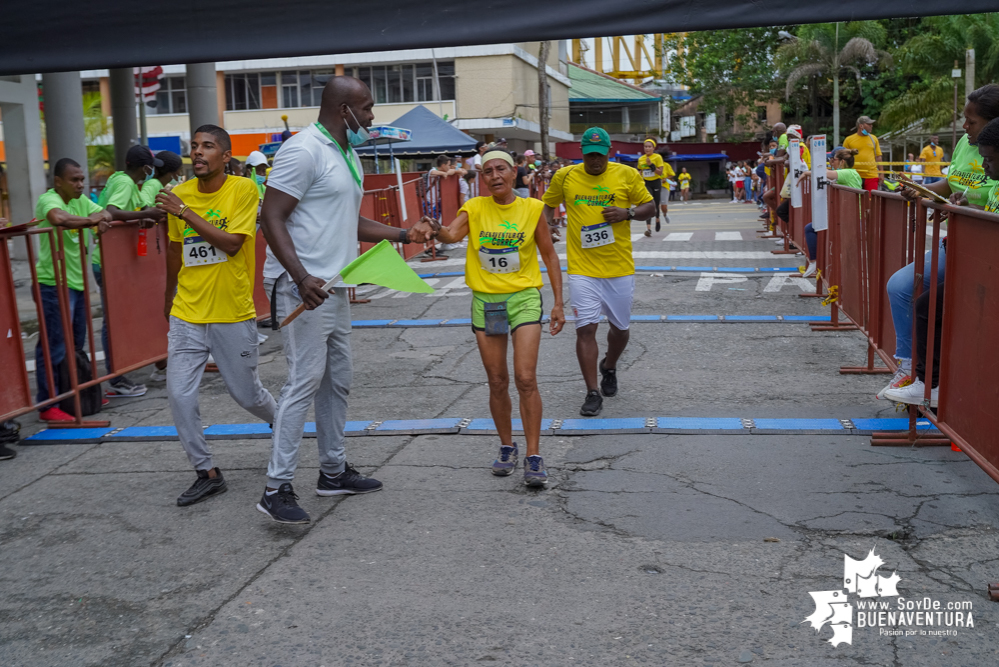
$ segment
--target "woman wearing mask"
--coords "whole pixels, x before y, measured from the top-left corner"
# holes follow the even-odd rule
[[[520,410],[526,442],[526,457],[524,461],[524,484],[533,487],[543,487],[547,481],[547,472],[539,452],[542,404],[536,381],[536,369],[542,330],[543,308],[540,289],[543,283],[538,261],[539,251],[547,268],[555,300],[551,313],[550,334],[557,335],[565,323],[562,301],[561,271],[558,257],[542,213],[544,204],[538,199],[518,197],[513,189],[517,173],[514,161],[506,151],[492,150],[482,155],[482,180],[491,195],[469,199],[449,226],[440,228],[434,220],[424,217],[417,226],[429,235],[436,231],[438,241],[455,244],[468,236],[465,280],[473,291],[472,310],[472,327],[488,379],[490,411],[501,442],[499,455],[492,467],[493,475],[508,476],[516,470],[519,456],[518,444],[513,442],[507,359],[507,340],[512,337],[515,382],[520,398]]]
[[[946,179],[924,186],[940,195],[950,198],[953,203],[966,203],[983,209],[988,202],[989,194],[998,182],[987,177],[982,168],[982,157],[977,149],[978,133],[992,120],[999,117],[999,85],[988,84],[969,94],[964,111],[965,120],[963,127],[966,133],[958,142],[954,150]],[[915,265],[911,263],[898,271],[888,280],[887,289],[896,337],[895,358],[900,364],[890,383],[877,394],[877,399],[884,399],[887,391],[900,389],[912,383],[911,352],[912,345],[913,311],[912,297]],[[943,283],[945,274],[946,244],[941,240],[938,256],[938,281]],[[927,251],[923,260],[923,290],[928,289],[931,275],[931,251]],[[903,187],[900,193],[908,201],[916,201],[920,195],[912,189]]]

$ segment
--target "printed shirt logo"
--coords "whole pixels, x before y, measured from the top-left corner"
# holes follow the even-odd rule
[[[589,206],[604,207],[613,205],[615,200],[615,196],[609,189],[603,185],[593,186],[592,190],[596,191],[599,195],[575,195],[574,205],[581,206]]]
[[[504,220],[498,226],[510,231],[503,232],[479,231],[479,238],[480,247],[484,247],[488,249],[503,248],[516,248],[522,245],[525,240],[525,233],[517,231],[518,227],[517,223]]]
[[[217,228],[222,230],[226,230],[228,226],[228,218],[224,216],[222,209],[208,209],[202,216],[205,220]],[[187,224],[182,232],[184,237],[198,236],[198,233]]]

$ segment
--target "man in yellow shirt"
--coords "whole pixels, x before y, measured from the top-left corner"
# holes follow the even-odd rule
[[[858,153],[855,158],[855,169],[863,180],[863,189],[868,191],[879,190],[884,177],[879,165],[882,160],[882,153],[878,139],[872,133],[874,120],[867,116],[861,116],[857,121],[857,131],[844,140],[843,147],[849,149],[856,149]]]
[[[195,177],[168,191],[164,190],[156,196],[157,207],[168,213],[167,288],[165,298],[165,316],[169,319],[167,385],[168,398],[180,440],[198,476],[194,484],[176,500],[179,506],[190,505],[227,490],[220,468],[215,467],[204,437],[198,402],[198,388],[209,354],[213,357],[231,395],[241,407],[265,422],[273,424],[276,402],[262,385],[257,372],[257,336],[253,298],[256,227],[258,192],[252,180],[225,175],[225,165],[232,156],[229,134],[216,125],[202,125],[191,138],[191,159]]]
[[[930,137],[930,143],[921,150],[919,157],[926,163],[923,167],[923,184],[931,184],[937,182],[943,178],[940,162],[944,160],[944,151],[939,145],[939,138],[936,134]]]
[[[617,394],[616,365],[628,342],[635,272],[631,238],[631,220],[647,220],[655,214],[655,205],[640,175],[636,170],[622,164],[609,162],[610,136],[601,128],[593,127],[584,131],[581,143],[583,163],[562,168],[553,176],[543,197],[545,216],[549,225],[553,225],[556,207],[565,202],[567,212],[567,248],[569,283],[577,333],[576,352],[588,393],[579,414],[594,417],[602,408],[601,391],[597,391],[597,369],[601,375],[600,390],[609,397]],[[609,325],[607,353],[598,366],[597,328],[602,314],[607,316]]]

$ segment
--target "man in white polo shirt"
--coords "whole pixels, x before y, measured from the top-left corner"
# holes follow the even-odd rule
[[[304,301],[307,310],[281,332],[289,371],[275,417],[272,455],[268,470],[267,488],[257,508],[280,523],[308,523],[309,515],[297,504],[292,485],[308,410],[314,402],[320,469],[317,491],[320,496],[367,493],[382,489],[382,482],[362,476],[345,461],[344,434],[348,394],[352,378],[349,301],[346,287],[337,286],[329,294],[321,288],[357,257],[358,241],[375,242],[385,239],[403,243],[427,241],[422,233],[394,228],[359,216],[363,192],[363,171],[354,147],[367,141],[374,101],[366,84],[351,76],[332,77],[324,88],[318,122],[288,139],[276,154],[262,209],[261,225],[268,243],[264,272],[265,286],[275,299],[278,317],[284,317]]]

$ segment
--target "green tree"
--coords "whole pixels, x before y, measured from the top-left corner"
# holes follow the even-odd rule
[[[800,28],[795,38],[787,41],[778,49],[777,58],[782,70],[787,72],[785,84],[785,97],[789,100],[799,81],[808,80],[813,90],[831,76],[832,85],[833,131],[832,146],[838,145],[840,134],[840,74],[845,71],[855,75],[860,97],[864,95],[861,83],[863,75],[860,67],[878,65],[884,68],[891,64],[891,55],[879,48],[885,41],[887,34],[885,27],[877,21],[860,21],[856,22],[806,25]]]
[[[703,96],[702,107],[712,111],[720,111],[747,130],[744,134],[752,135],[757,102],[770,102],[777,97],[777,79],[773,63],[775,52],[780,43],[778,32],[789,26],[766,27],[684,33],[669,36],[664,45],[666,52],[675,51],[670,67],[673,82],[688,87],[692,96]]]
[[[975,86],[999,81],[999,13],[931,17],[923,19],[918,33],[906,40],[896,53],[901,73],[913,79],[912,84],[897,97],[885,106],[880,119],[886,129],[901,129],[919,123],[932,130],[951,124],[953,111],[953,81],[951,73],[955,59],[963,69],[966,49],[974,48],[976,52]]]

